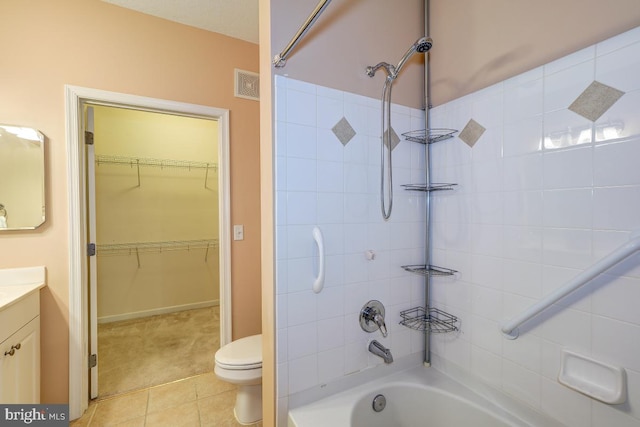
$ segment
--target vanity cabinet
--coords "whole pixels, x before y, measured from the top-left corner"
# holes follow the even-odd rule
[[[39,290],[35,290],[14,303],[0,309],[0,404],[35,404],[40,402],[40,308]]]

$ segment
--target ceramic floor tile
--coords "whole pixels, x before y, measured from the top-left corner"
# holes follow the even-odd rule
[[[192,427],[200,425],[200,420],[197,402],[193,401],[152,413],[147,416],[145,425],[156,427]]]
[[[233,410],[236,395],[235,391],[228,391],[209,397],[198,400],[198,406],[200,413],[200,421],[202,426],[209,426],[226,425],[233,426],[237,425],[233,414]]]
[[[185,380],[151,388],[149,392],[148,414],[152,414],[151,413],[182,405],[188,403],[195,402],[197,398],[196,391],[196,383],[194,379],[189,379]]]
[[[113,425],[145,416],[147,407],[149,393],[147,389],[143,391],[135,392],[115,398],[99,401],[95,410],[95,413],[91,421],[90,426]]]
[[[221,380],[216,377],[214,373],[208,373],[206,374],[195,377],[196,389],[198,399],[200,399],[211,396],[230,391],[235,391],[236,387],[235,385]]]

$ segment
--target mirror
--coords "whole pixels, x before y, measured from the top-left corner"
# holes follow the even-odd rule
[[[0,231],[34,229],[44,223],[45,219],[44,144],[44,135],[35,129],[24,127],[0,124]]]

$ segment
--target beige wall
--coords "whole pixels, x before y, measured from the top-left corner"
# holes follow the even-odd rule
[[[549,62],[640,25],[640,6],[636,0],[614,0],[606,2],[599,0],[569,0],[565,1],[543,0],[534,2],[507,0],[431,0],[431,35],[434,39],[434,46],[430,58],[432,105],[438,105]]]
[[[258,49],[256,45],[137,13],[95,0],[36,0],[32,1],[6,0],[0,7],[3,23],[0,27],[0,47],[3,53],[0,77],[0,122],[25,125],[39,129],[46,137],[47,221],[40,229],[30,232],[8,232],[0,235],[0,268],[46,265],[48,286],[42,293],[42,401],[46,403],[68,403],[68,319],[69,291],[67,161],[64,108],[64,84],[73,85],[230,109],[231,204],[232,223],[245,225],[245,240],[232,243],[233,314],[235,338],[260,332],[260,224],[258,122],[259,102],[233,97],[233,68],[258,72]]]
[[[350,0],[333,0],[301,41],[290,53],[285,67],[273,70],[278,74],[287,75],[292,78],[376,98],[380,97],[385,75],[381,69],[373,78],[366,76],[365,68],[385,61],[395,66],[413,43],[424,34],[423,13],[423,0],[403,0],[399,1],[379,0],[356,1]],[[271,5],[271,58],[282,51],[317,4],[319,0],[272,0]],[[393,102],[418,108],[423,107],[423,55],[415,55],[403,69],[393,86]]]

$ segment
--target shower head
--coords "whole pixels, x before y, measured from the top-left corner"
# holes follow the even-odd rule
[[[425,53],[431,49],[433,42],[431,38],[427,37],[422,37],[415,42],[403,56],[397,66],[394,66],[385,62],[382,62],[374,66],[369,66],[366,68],[366,72],[369,77],[373,77],[378,69],[383,68],[387,74],[387,79],[391,80],[395,80],[401,69],[408,60],[416,53]]]
[[[416,41],[415,45],[414,43],[415,48],[418,53],[424,53],[431,49],[433,43],[431,38],[427,37],[423,37]]]
[[[407,60],[408,60],[416,53],[424,53],[430,50],[433,44],[432,38],[426,37],[422,37],[415,42],[408,50],[404,55],[398,64],[395,68],[393,78],[395,79]]]

